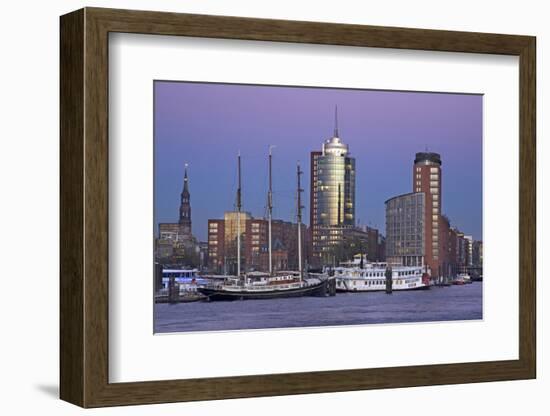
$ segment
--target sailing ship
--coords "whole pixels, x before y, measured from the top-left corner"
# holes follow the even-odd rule
[[[302,191],[300,180],[302,173],[298,162],[297,167],[297,225],[298,271],[282,271],[274,272],[272,257],[272,217],[273,203],[272,180],[272,145],[269,149],[269,186],[267,202],[268,214],[268,259],[269,268],[267,273],[261,272],[241,273],[241,211],[242,207],[241,178],[241,158],[239,153],[238,158],[237,220],[237,275],[214,279],[210,279],[210,283],[199,287],[198,290],[211,301],[257,299],[267,299],[310,296],[326,296],[334,293],[334,279],[325,274],[311,274],[304,271],[302,256],[302,234],[301,195]]]
[[[391,291],[430,289],[430,278],[422,266],[391,266],[384,262],[371,263],[365,262],[361,253],[361,259],[356,258],[351,262],[333,269],[333,272],[336,279],[336,291],[343,292],[361,292],[386,291],[387,273],[391,273],[392,287]]]

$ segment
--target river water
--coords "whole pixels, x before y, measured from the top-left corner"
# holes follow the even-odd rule
[[[397,291],[390,295],[381,292],[359,293],[339,293],[335,296],[322,298],[310,297],[263,300],[253,300],[222,302],[200,302],[173,304],[155,304],[155,333],[178,332],[299,327],[391,323],[467,320],[482,320],[482,282],[475,282],[470,285],[442,287],[433,287],[429,290],[411,291]]]

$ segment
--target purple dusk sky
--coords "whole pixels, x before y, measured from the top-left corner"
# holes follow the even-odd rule
[[[449,217],[452,225],[477,239],[482,239],[482,95],[476,95],[314,88],[242,85],[156,81],[154,85],[155,116],[155,222],[177,222],[185,162],[189,165],[193,233],[202,241],[206,241],[208,218],[222,218],[224,211],[234,210],[237,179],[236,157],[239,149],[242,157],[243,209],[256,217],[264,217],[268,181],[267,159],[268,145],[275,145],[273,160],[274,217],[295,221],[296,161],[302,165],[305,209],[304,222],[309,223],[309,156],[311,151],[320,150],[323,141],[332,136],[334,125],[334,106],[338,105],[340,138],[349,146],[351,156],[356,158],[356,218],[359,225],[368,224],[378,228],[385,235],[385,199],[412,191],[412,169],[415,153],[428,150],[442,154],[442,212]]]

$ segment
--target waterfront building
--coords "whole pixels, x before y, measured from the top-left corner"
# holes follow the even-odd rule
[[[439,222],[439,259],[438,272],[437,274],[439,277],[446,278],[453,276],[452,269],[453,271],[453,260],[450,245],[451,245],[450,236],[451,225],[448,217],[444,215],[440,215]]]
[[[464,233],[457,229],[457,261],[459,272],[464,272],[464,268],[466,267],[467,257],[467,250],[466,245],[467,243],[464,237]]]
[[[226,212],[223,219],[208,219],[208,268],[211,272],[232,274],[236,271],[237,261],[237,212]],[[268,220],[263,218],[253,218],[249,212],[241,212],[241,270],[246,271],[260,271],[265,272],[269,271],[269,260],[268,247],[269,243]],[[281,220],[273,219],[272,224],[272,259],[273,271],[288,270],[298,269],[297,248],[297,224]],[[302,235],[307,236],[307,228],[302,223]]]
[[[379,233],[378,229],[368,226],[362,227],[365,232],[367,236],[367,248],[366,252],[367,256],[367,260],[373,262],[382,261],[379,257],[379,249],[378,245]]]
[[[378,243],[377,247],[378,251],[378,261],[385,262],[386,260],[386,237],[383,235],[379,233],[378,236]]]
[[[431,270],[432,276],[439,276],[440,269],[441,255],[440,239],[441,235],[440,230],[442,202],[442,181],[441,168],[442,162],[439,154],[431,152],[420,152],[416,153],[413,168],[413,192],[421,192],[425,194],[425,207],[424,218],[425,234],[424,238],[425,250],[425,262]]]
[[[421,192],[413,192],[388,199],[385,203],[386,209],[386,261],[392,265],[415,266],[423,266],[425,263],[426,231],[425,220],[426,202],[425,193]]]
[[[474,267],[482,267],[483,263],[483,245],[482,241],[475,240],[473,243],[472,258],[472,262]]]
[[[459,231],[453,227],[449,227],[448,234],[447,239],[448,237],[448,254],[449,272],[448,276],[451,277],[455,276],[459,273],[458,254],[458,235]]]
[[[385,239],[381,234],[378,229],[373,227],[364,225],[364,226],[357,227],[349,234],[361,237],[363,244],[364,255],[366,253],[366,259],[371,262],[378,262],[385,261],[384,249]]]
[[[336,249],[341,245],[344,239],[344,230],[355,227],[355,159],[350,156],[348,145],[344,144],[339,135],[338,126],[337,109],[335,115],[335,126],[333,136],[325,141],[322,145],[322,151],[311,151],[310,166],[310,217],[312,262],[317,266],[329,263]]]
[[[451,226],[449,218],[442,214],[442,164],[440,154],[431,152],[420,152],[415,155],[413,167],[413,193],[397,196],[386,201],[386,257],[388,262],[398,265],[413,265],[422,264],[428,269],[432,277],[438,279],[452,278],[459,273],[466,272],[473,266],[474,248],[474,242],[472,236],[468,236],[456,228]],[[422,206],[422,219],[418,216]]]
[[[163,264],[169,264],[185,266],[197,266],[199,261],[200,248],[197,240],[192,233],[191,208],[191,203],[189,187],[189,180],[186,163],[184,170],[183,188],[180,197],[180,202],[178,222],[174,223],[158,223],[158,238],[156,239],[155,256],[157,261]]]
[[[452,267],[452,275],[455,275],[459,273],[473,273],[479,275],[483,265],[483,250],[481,241],[474,240],[472,236],[466,235],[456,228],[451,228],[449,231],[449,247],[450,259]]]
[[[466,243],[465,251],[466,249],[466,260],[465,264],[468,268],[473,266],[473,242],[474,244],[473,236],[469,235],[465,235],[464,238],[466,240],[465,245]]]
[[[207,268],[212,271],[221,272],[223,271],[226,263],[225,260],[225,223],[224,219],[208,219],[208,229]]]
[[[449,219],[442,214],[442,181],[441,158],[439,154],[431,152],[420,152],[415,155],[413,166],[412,193],[398,196],[386,201],[386,256],[388,261],[394,264],[407,265],[422,265],[429,269],[431,276],[435,278],[452,276],[456,267],[455,254],[457,241],[451,241],[451,227]]]

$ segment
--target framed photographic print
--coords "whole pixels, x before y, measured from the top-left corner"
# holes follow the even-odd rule
[[[535,37],[90,8],[61,16],[61,399],[86,407],[266,396],[535,378],[536,374],[535,276]]]

